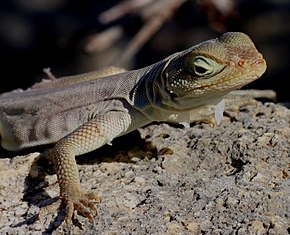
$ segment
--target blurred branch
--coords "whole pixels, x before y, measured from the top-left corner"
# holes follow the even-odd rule
[[[186,0],[126,0],[104,12],[98,17],[101,22],[106,24],[116,20],[125,15],[134,13],[139,15],[144,22],[142,27],[119,55],[118,54],[112,62],[114,65],[123,66],[127,64],[147,41],[155,34],[166,21],[170,19],[175,12]],[[85,52],[92,53],[99,52],[108,48],[118,41],[123,35],[123,29],[119,26],[113,26],[107,30],[93,36],[89,40],[89,41],[85,47]]]
[[[142,15],[146,20],[144,25],[135,36],[129,43],[122,54],[121,54],[119,58],[113,62],[118,65],[126,64],[139,50],[160,28],[165,22],[171,18],[174,13],[186,0],[164,0],[160,1],[157,1],[149,6],[151,8],[143,8]]]
[[[152,0],[126,0],[108,10],[103,12],[99,17],[100,22],[104,23],[102,24],[107,24],[120,18],[127,14],[129,14],[137,10],[141,9],[150,3],[154,1]]]
[[[90,37],[87,44],[85,46],[85,51],[88,53],[97,53],[101,51],[105,50],[111,46],[120,39],[123,35],[123,30],[121,26],[117,25],[109,28],[106,30],[98,34],[96,34]]]
[[[100,14],[99,19],[101,23],[106,24],[111,23],[128,14],[135,14],[140,16],[144,23],[141,28],[120,53],[118,53],[110,64],[121,66],[125,66],[154,34],[160,29],[165,22],[171,19],[180,6],[188,0],[125,0],[120,3],[107,10]],[[210,25],[215,30],[221,32],[226,31],[226,21],[235,14],[236,0],[196,0],[197,5],[207,17]],[[124,36],[124,29],[119,25],[113,26],[106,30],[91,37],[85,48],[86,52],[91,53],[97,53],[105,50],[112,46]]]

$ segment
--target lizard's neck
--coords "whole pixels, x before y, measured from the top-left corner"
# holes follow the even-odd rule
[[[142,74],[139,79],[135,86],[132,90],[130,94],[130,99],[134,106],[136,108],[140,111],[150,119],[155,120],[167,120],[170,115],[175,114],[179,111],[170,105],[167,105],[172,103],[172,97],[166,89],[166,87],[162,78],[162,72],[167,61],[162,61],[151,66],[146,68],[141,71],[139,70]]]

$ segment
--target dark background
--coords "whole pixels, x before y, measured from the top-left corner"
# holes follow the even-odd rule
[[[69,75],[89,71],[106,65],[119,64],[129,69],[142,67],[154,63],[174,52],[185,49],[197,43],[217,36],[226,31],[241,31],[247,33],[253,40],[266,59],[268,66],[267,72],[262,78],[247,86],[247,88],[272,89],[278,93],[278,101],[290,101],[290,68],[290,55],[289,51],[290,29],[290,0],[284,0],[247,0],[235,1],[228,0],[228,4],[235,4],[226,15],[224,11],[220,11],[211,3],[215,0],[196,1],[192,0],[186,1],[172,13],[171,17],[161,26],[128,62],[118,60],[127,48],[128,44],[141,28],[148,20],[143,17],[140,11],[132,11],[113,22],[105,24],[100,21],[99,15],[121,1],[97,0],[78,1],[60,0],[1,0],[0,7],[0,37],[1,79],[0,92],[7,91],[18,88],[26,88],[45,77],[41,69],[49,67],[56,76]],[[118,24],[123,30],[122,37],[103,51],[91,52],[86,51],[87,46],[97,34]]]

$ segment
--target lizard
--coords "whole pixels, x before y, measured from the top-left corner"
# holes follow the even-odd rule
[[[16,151],[35,146],[50,144],[54,144],[53,148],[49,151],[49,155],[54,165],[60,189],[60,195],[57,201],[39,210],[39,219],[65,205],[66,209],[65,223],[71,223],[75,210],[93,222],[93,214],[96,210],[95,201],[100,201],[97,194],[84,191],[81,186],[75,157],[92,151],[106,144],[110,144],[113,139],[137,129],[154,121],[168,121],[180,123],[190,120],[191,114],[204,107],[221,103],[225,95],[259,78],[266,71],[266,63],[261,53],[259,53],[251,39],[246,34],[239,32],[228,32],[215,39],[208,40],[180,52],[175,53],[152,65],[137,70],[112,72],[109,76],[95,72],[54,79],[46,84],[42,83],[26,90],[5,93],[0,96],[0,127],[1,147],[11,151]]]

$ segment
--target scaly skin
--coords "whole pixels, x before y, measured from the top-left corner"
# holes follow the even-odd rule
[[[60,188],[60,199],[54,204],[40,209],[39,216],[43,216],[47,213],[55,210],[63,203],[66,207],[66,222],[70,223],[75,209],[93,221],[92,211],[96,210],[93,201],[99,199],[95,194],[87,193],[81,188],[75,156],[92,151],[110,142],[115,138],[145,125],[153,121],[160,121],[189,122],[194,113],[207,106],[219,103],[226,94],[247,84],[261,76],[266,68],[266,63],[248,36],[242,33],[227,33],[216,39],[207,41],[181,52],[174,54],[155,64],[139,70],[130,71],[103,78],[98,72],[62,78],[46,83],[41,83],[26,91],[6,93],[0,96],[0,123],[1,145],[8,150],[17,150],[33,146],[51,143],[56,143],[50,154],[55,166]]]

